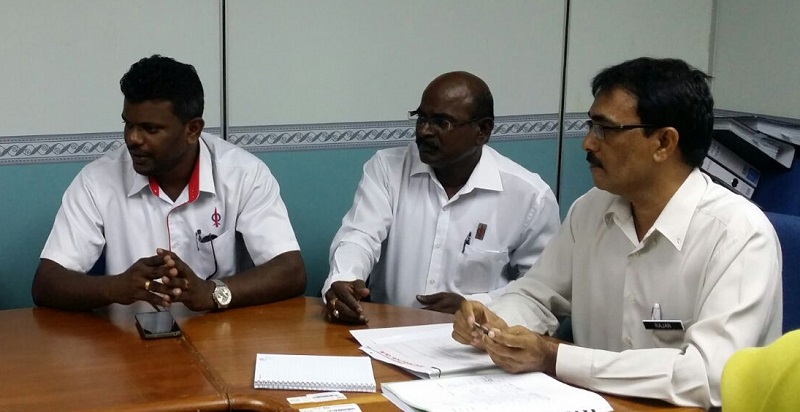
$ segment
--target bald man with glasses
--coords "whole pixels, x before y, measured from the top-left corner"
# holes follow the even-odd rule
[[[559,210],[554,194],[540,177],[486,146],[494,126],[493,98],[487,84],[475,75],[464,72],[450,72],[437,77],[424,90],[419,107],[409,113],[415,118],[416,141],[406,146],[378,151],[366,164],[353,203],[331,245],[329,274],[322,291],[326,306],[326,315],[330,320],[354,323],[368,323],[368,315],[362,311],[359,301],[369,296],[370,301],[454,313],[466,297],[488,303],[510,283],[531,267],[559,227]]]

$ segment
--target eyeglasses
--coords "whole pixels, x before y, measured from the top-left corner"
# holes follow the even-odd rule
[[[606,125],[597,123],[590,119],[586,122],[590,130],[595,136],[598,140],[602,141],[606,139],[605,133],[610,130],[615,132],[617,131],[630,130],[640,128],[646,128],[644,129],[652,128],[654,129],[664,127],[650,124],[642,124],[620,125]]]
[[[475,122],[484,118],[472,118],[468,120],[459,122],[458,121],[454,121],[444,117],[428,117],[424,116],[417,110],[409,111],[409,117],[415,117],[416,127],[422,127],[426,123],[436,130],[444,132],[450,131],[458,127]]]
[[[210,243],[213,257],[214,261],[214,272],[206,278],[211,279],[217,274],[218,270],[217,258],[216,257],[213,240],[217,238],[218,236],[214,234],[208,234],[204,236],[201,234],[201,230],[197,229],[196,233],[196,237],[197,249],[199,252],[201,243]]]

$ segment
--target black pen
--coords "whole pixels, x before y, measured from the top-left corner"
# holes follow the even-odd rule
[[[482,331],[484,334],[488,335],[490,331],[487,327],[477,322],[473,322],[474,326],[478,329]]]
[[[462,248],[462,255],[465,251],[466,245],[470,244],[472,233],[473,232],[469,232],[463,243]]]

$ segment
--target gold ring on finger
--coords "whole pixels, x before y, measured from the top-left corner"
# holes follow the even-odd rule
[[[333,317],[335,318],[339,318],[339,311],[336,309],[335,308],[332,312]]]
[[[149,289],[151,282],[151,280],[146,280],[144,285],[144,289],[149,291],[151,289]]]

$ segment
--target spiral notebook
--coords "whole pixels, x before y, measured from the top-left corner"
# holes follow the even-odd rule
[[[328,356],[306,355],[264,354],[257,354],[254,379],[254,389],[268,389],[324,391],[367,392],[376,392],[376,383],[374,377],[370,358],[365,356]]]

